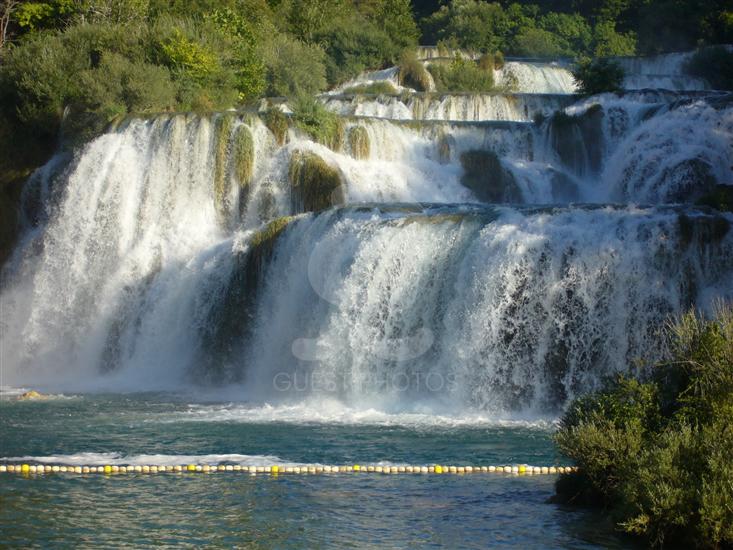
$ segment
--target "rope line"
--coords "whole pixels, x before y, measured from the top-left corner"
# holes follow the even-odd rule
[[[487,466],[465,466],[443,465],[419,466],[343,465],[316,465],[288,466],[275,464],[267,466],[249,466],[225,464],[139,465],[120,466],[116,465],[86,466],[29,464],[16,464],[0,465],[0,473],[35,474],[63,473],[70,474],[96,474],[117,475],[121,474],[196,473],[240,473],[252,475],[329,474],[454,474],[462,475],[473,474],[544,475],[552,475],[575,472],[578,467],[517,465]]]

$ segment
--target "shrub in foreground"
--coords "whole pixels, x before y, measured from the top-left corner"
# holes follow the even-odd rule
[[[564,416],[555,438],[561,452],[576,461],[580,471],[559,478],[556,489],[561,501],[601,505],[608,508],[620,529],[646,538],[651,545],[660,546],[671,541],[691,547],[728,548],[733,542],[733,307],[719,306],[713,319],[706,319],[693,312],[686,314],[665,330],[668,354],[664,362],[642,370],[640,380],[620,377],[608,383],[602,391],[576,400]]]

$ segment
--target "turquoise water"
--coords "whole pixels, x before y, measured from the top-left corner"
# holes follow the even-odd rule
[[[523,548],[628,548],[628,542],[618,537],[601,513],[549,504],[555,476],[516,477],[501,475],[441,476],[392,476],[360,474],[276,477],[226,473],[211,475],[103,476],[48,475],[24,477],[10,473],[0,476],[0,546],[45,547],[140,547],[157,546],[289,548],[406,547],[484,548],[497,546]],[[191,403],[187,396],[162,394],[118,396],[80,396],[24,403],[7,398],[0,401],[0,457],[59,464],[150,463],[185,463],[192,460],[254,464],[277,462],[338,464],[351,463],[562,464],[551,442],[551,423],[497,423],[479,419],[410,415],[357,415],[352,411],[331,411],[328,418],[317,417],[307,409],[284,407],[251,407],[234,403]]]

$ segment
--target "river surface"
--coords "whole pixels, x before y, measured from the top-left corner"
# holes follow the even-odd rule
[[[334,548],[358,547],[535,548],[619,548],[628,546],[602,514],[548,503],[556,476],[516,476],[501,474],[445,475],[398,475],[356,474],[255,476],[239,473],[210,474],[38,475],[1,474],[0,483],[0,546],[31,547],[175,547]],[[272,463],[357,464],[564,464],[551,443],[552,422],[493,422],[487,418],[384,413],[331,408],[315,411],[303,406],[251,406],[235,402],[201,402],[182,394],[77,395],[32,402],[17,401],[6,393],[0,404],[0,453],[3,461],[57,464],[185,464],[190,462],[264,465]]]

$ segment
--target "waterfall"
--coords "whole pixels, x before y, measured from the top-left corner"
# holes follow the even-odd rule
[[[549,63],[518,61],[507,61],[502,68],[494,71],[494,80],[496,85],[520,93],[551,94],[573,94],[577,89],[577,85],[569,67],[555,62]]]
[[[251,394],[278,397],[272,380],[291,381],[298,377],[305,388],[291,393],[328,393],[356,406],[386,408],[422,406],[485,409],[500,414],[511,410],[549,410],[580,392],[597,386],[603,377],[636,357],[654,356],[660,342],[654,332],[667,315],[695,303],[705,307],[713,295],[733,296],[733,235],[727,230],[732,218],[664,209],[613,208],[536,210],[451,208],[409,212],[379,208],[339,210],[300,219],[284,235],[266,272],[253,340],[242,347]]]
[[[375,97],[355,96],[329,96],[323,99],[328,109],[343,116],[362,116],[395,120],[432,120],[474,122],[485,121],[507,121],[530,122],[539,117],[545,117],[562,108],[569,106],[573,101],[573,97],[568,95],[536,94],[444,94],[437,96],[433,94],[412,94],[408,96],[379,96]]]
[[[639,89],[652,88],[674,90],[703,90],[710,89],[709,84],[704,80],[692,77],[686,73],[686,66],[695,52],[679,52],[646,57],[629,57],[615,58],[616,62],[620,64],[625,73],[624,89]]]
[[[467,94],[359,100],[336,95],[321,100],[342,115],[343,142],[330,148],[314,141],[293,123],[280,142],[255,112],[157,116],[147,120],[131,118],[73,153],[61,152],[31,177],[23,192],[22,238],[2,274],[0,354],[4,383],[75,389],[146,390],[235,383],[249,400],[266,401],[326,395],[354,406],[427,411],[477,409],[504,416],[552,413],[636,358],[659,355],[659,336],[653,331],[667,316],[693,305],[707,309],[717,297],[733,298],[732,216],[669,202],[691,203],[718,184],[732,184],[733,112],[730,94],[640,90],[581,99],[550,94]],[[548,81],[567,69],[515,61]]]

